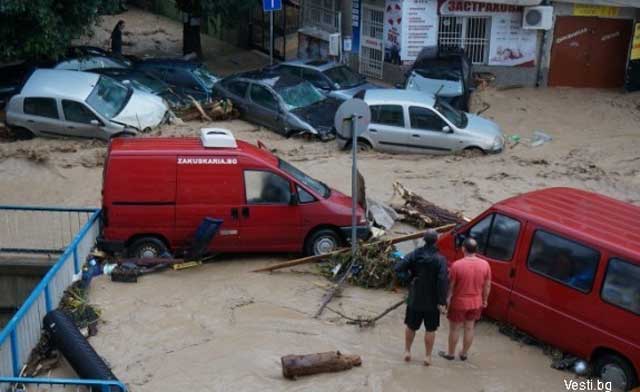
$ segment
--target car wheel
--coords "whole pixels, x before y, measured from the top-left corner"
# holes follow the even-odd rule
[[[309,256],[315,256],[329,253],[338,249],[342,244],[342,240],[338,233],[330,229],[322,229],[316,231],[311,235],[310,235],[305,244],[305,254]]]
[[[485,151],[478,147],[468,147],[463,150],[462,154],[464,157],[471,158],[478,157],[486,155]]]
[[[29,140],[34,138],[35,137],[34,133],[29,130],[25,128],[19,127],[15,127],[17,128],[11,128],[11,133],[15,139],[20,140]]]
[[[610,382],[614,389],[619,389],[623,391],[628,391],[638,385],[637,377],[634,368],[627,360],[620,356],[613,354],[604,354],[597,358],[594,364],[594,375],[599,378],[604,382]]]
[[[127,253],[129,257],[134,258],[157,258],[168,252],[168,250],[164,242],[157,238],[153,237],[143,237],[134,241],[127,249]]]
[[[149,133],[153,130],[149,127],[145,128],[142,131],[142,133]]]

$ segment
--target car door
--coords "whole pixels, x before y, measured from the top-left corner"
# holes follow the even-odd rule
[[[454,148],[454,141],[451,135],[451,126],[438,114],[430,108],[417,106],[409,107],[410,130],[406,135],[405,143],[412,152],[427,153],[435,153],[439,154],[451,152]]]
[[[407,130],[405,120],[404,109],[402,105],[385,105],[370,105],[371,117],[371,122],[364,136],[370,140],[374,148],[381,151],[395,152],[399,152],[406,149],[405,142]]]
[[[221,83],[224,90],[224,95],[232,101],[235,107],[237,107],[241,114],[244,115],[247,113],[248,105],[247,91],[249,86],[248,82],[240,80],[228,80]]]
[[[51,136],[62,135],[68,135],[67,130],[65,126],[65,122],[61,119],[57,100],[53,98],[37,97],[26,97],[23,101],[23,115],[22,124],[18,124],[34,132]]]
[[[507,317],[509,305],[516,269],[516,264],[519,256],[517,248],[524,223],[520,220],[502,213],[491,211],[477,219],[464,233],[464,237],[473,237],[478,243],[478,256],[490,264],[492,275],[492,286],[488,306],[485,313],[493,319],[505,321]]]
[[[245,200],[240,212],[242,239],[242,246],[244,250],[253,252],[272,251],[295,251],[300,249],[303,240],[302,236],[300,207],[295,201],[295,195],[292,191],[292,186],[289,180],[275,172],[260,168],[253,169],[246,168],[243,174]]]
[[[249,118],[260,124],[273,129],[280,130],[282,129],[282,125],[279,119],[280,104],[276,96],[268,89],[264,86],[254,83],[252,83],[250,87],[248,113]]]
[[[100,119],[83,103],[69,100],[62,100],[62,107],[64,116],[66,123],[66,129],[69,135],[86,138],[92,138],[109,139],[109,134],[104,129],[104,125]]]

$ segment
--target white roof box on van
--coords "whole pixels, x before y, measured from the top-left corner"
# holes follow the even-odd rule
[[[230,130],[221,128],[201,128],[201,140],[204,147],[213,148],[236,148],[237,146],[236,140]]]

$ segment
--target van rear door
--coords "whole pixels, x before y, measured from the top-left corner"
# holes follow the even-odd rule
[[[244,183],[244,198],[241,210],[241,225],[243,249],[247,251],[268,251],[297,252],[302,250],[303,234],[301,228],[301,216],[300,207],[292,201],[296,196],[292,191],[292,185],[290,181],[276,171],[272,171],[267,168],[255,168],[245,167],[242,176]]]
[[[240,250],[239,209],[242,202],[242,176],[237,157],[228,155],[214,156],[185,156],[177,156],[177,191],[176,214],[176,238],[179,242],[178,246],[184,246],[192,240],[198,226],[205,217],[209,217],[223,220],[220,230],[210,245],[210,249],[217,252],[234,252]]]
[[[492,285],[488,308],[484,311],[487,315],[496,320],[506,320],[515,273],[515,265],[518,258],[518,242],[524,227],[524,223],[515,218],[496,211],[491,211],[475,221],[467,232],[467,236],[475,238],[478,243],[478,256],[488,261],[491,267],[492,277]]]

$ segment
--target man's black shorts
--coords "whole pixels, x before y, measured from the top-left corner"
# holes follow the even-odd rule
[[[425,330],[431,332],[433,332],[437,330],[440,324],[440,312],[436,310],[437,311],[417,311],[407,307],[405,317],[405,323],[407,327],[415,331],[419,329],[422,323],[424,322]]]

